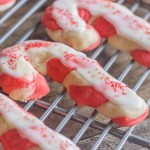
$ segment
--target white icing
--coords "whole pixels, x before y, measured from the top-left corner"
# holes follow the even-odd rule
[[[65,0],[58,0],[54,2],[53,7],[53,15],[55,18],[58,24],[65,30],[71,30],[75,31],[76,30],[81,32],[85,29],[85,25],[83,25],[83,21],[77,14],[77,8],[79,7],[84,8],[90,11],[90,13],[94,16],[103,16],[103,17],[114,25],[116,29],[118,34],[128,38],[129,39],[136,42],[145,48],[145,50],[150,51],[150,43],[149,45],[150,37],[150,24],[144,20],[136,16],[130,11],[125,7],[119,4],[104,0],[74,0],[69,1]],[[78,22],[78,26],[76,27],[71,24],[67,19],[68,16],[63,14],[63,15],[59,13],[56,9],[56,8],[60,8],[64,10],[65,12],[70,11],[71,15],[72,17],[73,15],[74,20]],[[59,17],[63,18],[64,19],[59,19]]]
[[[79,56],[86,56],[84,53],[76,51],[72,48],[71,48],[68,46],[64,44],[58,43],[57,42],[53,43],[51,41],[51,45],[49,47],[33,48],[29,49],[29,54],[32,55],[30,54],[34,52],[36,56],[36,53],[40,53],[42,54],[44,52],[48,54],[50,55],[48,56],[60,58],[64,55],[65,51],[67,54],[71,54]],[[37,41],[28,41],[31,42],[39,42]],[[41,42],[43,41],[38,41]],[[34,57],[33,58],[34,60]]]
[[[22,57],[17,60],[16,63],[16,69],[12,70],[14,69],[10,69],[9,64],[8,66],[8,62],[7,64],[9,58],[7,57],[3,57],[1,58],[0,56],[0,65],[1,69],[3,72],[4,73],[8,74],[14,77],[23,77],[30,81],[32,81],[32,80],[35,74],[36,75],[38,73],[29,62],[28,62],[23,58]]]
[[[6,121],[13,126],[18,130],[20,134],[27,138],[34,143],[38,144],[42,150],[59,150],[63,149],[68,150],[79,150],[79,148],[74,145],[70,140],[59,134],[54,132],[54,131],[45,126],[42,122],[32,115],[26,112],[11,100],[7,97],[1,94],[0,95],[0,112]]]
[[[54,18],[56,18],[57,23],[66,31],[70,31],[68,30],[74,31],[81,32],[85,30],[86,28],[86,24],[83,19],[80,18],[78,13],[77,6],[77,1],[75,0],[56,0],[53,4],[53,14]],[[60,10],[61,9],[64,11],[60,12]]]
[[[0,12],[3,11],[7,10],[8,9],[13,6],[16,1],[17,0],[11,0],[11,1],[5,4],[0,4]]]
[[[53,43],[50,43],[52,44],[48,47],[37,48],[33,48],[29,49],[29,53],[30,57],[31,58],[33,63],[42,74],[46,75],[47,71],[47,61],[53,58],[57,58],[61,59],[64,64],[65,64],[65,57],[63,57],[65,53],[70,54],[76,55],[79,56],[86,56],[85,54],[74,50],[71,48],[63,44],[59,43],[55,43],[57,42]],[[42,67],[38,68],[36,62],[37,62],[36,59],[38,58],[34,57],[38,55],[42,57],[43,54],[46,54],[48,57],[48,59],[43,62]]]

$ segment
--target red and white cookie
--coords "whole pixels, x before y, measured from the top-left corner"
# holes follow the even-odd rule
[[[89,58],[85,54],[76,51],[69,47],[63,44],[59,43],[48,42],[40,41],[28,41],[2,51],[0,59],[0,64],[1,74],[4,74],[4,78],[1,82],[1,75],[0,78],[0,85],[12,98],[11,92],[15,93],[15,96],[18,96],[14,88],[10,93],[6,91],[9,87],[5,78],[5,74],[10,77],[16,78],[19,83],[22,78],[27,78],[28,76],[34,80],[34,71],[28,74],[26,65],[20,63],[20,58],[21,60],[25,57],[24,62],[28,63],[38,71],[44,75],[47,75],[54,80],[60,83],[63,83],[72,99],[80,106],[90,106],[95,108],[105,116],[111,119],[116,123],[122,126],[130,126],[136,124],[140,122],[147,116],[148,112],[148,108],[143,99],[139,97],[136,93],[121,82],[116,80],[103,70],[103,69],[98,63],[98,62]],[[5,80],[5,87],[1,84]],[[26,93],[26,90],[21,93]],[[18,57],[13,58],[17,55]],[[39,81],[35,81],[35,83]],[[20,89],[22,90],[22,86]],[[10,85],[13,86],[13,84]]]
[[[64,86],[66,87],[69,94],[71,98],[75,101],[77,105],[82,106],[90,106],[95,108],[103,115],[113,120],[113,122],[121,126],[131,126],[141,122],[148,114],[149,110],[143,99],[139,97],[136,93],[121,82],[116,80],[103,70],[103,69],[98,63],[98,62],[84,56],[79,56],[72,54],[70,51],[68,54],[66,53],[59,58],[54,58],[49,60],[48,65],[48,75],[57,81],[63,82]],[[61,77],[57,75],[62,73],[63,73]],[[57,68],[59,68],[59,72],[57,72]]]
[[[28,49],[32,49],[35,51],[36,49],[40,49],[44,47],[48,47],[50,43],[44,42],[28,42],[26,43],[21,43],[23,44],[13,46],[5,49],[0,52],[0,87],[7,93],[8,93],[11,98],[15,100],[27,101],[28,100],[36,100],[48,94],[50,90],[46,81],[40,71],[39,73],[36,69],[37,66],[40,65],[38,61],[36,65],[32,64],[32,60],[30,55],[29,54]]]
[[[10,8],[11,7],[15,4],[16,0],[0,0],[0,13],[1,11],[5,11],[5,10]]]
[[[2,145],[4,150],[78,150],[80,149],[68,139],[62,135],[59,134],[55,132],[49,128],[37,118],[31,114],[27,112],[21,108],[14,102],[10,99],[2,94],[0,94],[0,141]]]
[[[47,8],[42,18],[42,22],[51,38],[56,41],[62,42],[71,46],[78,50],[84,50],[89,48],[89,45],[83,48],[74,47],[74,46],[65,41],[65,36],[59,33],[64,33],[66,34],[71,32],[75,32],[81,35],[86,31],[86,27],[92,25],[96,30],[93,32],[98,32],[101,36],[108,39],[109,43],[120,50],[130,52],[132,57],[139,63],[147,67],[150,67],[150,43],[149,45],[150,37],[150,24],[144,20],[136,16],[130,11],[126,7],[108,0],[69,0],[71,1],[63,0],[56,0],[51,6]],[[90,35],[94,38],[96,34],[89,32]],[[70,38],[70,40],[76,41],[76,35],[74,38]],[[86,40],[88,36],[84,36],[84,40]],[[94,44],[96,42],[90,41]]]
[[[56,3],[53,4],[54,7],[48,7],[42,17],[42,22],[45,27],[48,34],[54,41],[57,41],[68,45],[79,51],[88,51],[93,49],[97,47],[100,43],[100,37],[98,33],[91,25],[86,23],[85,21],[88,21],[89,21],[89,18],[88,13],[85,17],[85,20],[79,17],[78,11],[76,7],[76,5],[72,5],[72,1],[65,1],[67,2],[65,6],[65,4],[64,1],[59,1],[58,4],[56,0]],[[57,20],[62,20],[62,21],[58,23]],[[56,15],[55,17],[54,15],[54,10]],[[53,8],[56,7],[56,9]],[[87,18],[87,20],[86,20],[86,16]],[[61,7],[58,6],[60,5]]]

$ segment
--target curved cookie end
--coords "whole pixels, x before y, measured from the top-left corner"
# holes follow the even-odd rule
[[[146,112],[137,118],[136,119],[132,119],[125,117],[116,118],[112,119],[113,122],[118,125],[126,127],[127,126],[132,126],[137,124],[143,121],[147,116],[149,112],[149,109],[147,109]]]
[[[150,52],[149,51],[139,50],[135,50],[130,53],[131,55],[134,59],[135,60],[140,64],[146,67],[150,68]]]

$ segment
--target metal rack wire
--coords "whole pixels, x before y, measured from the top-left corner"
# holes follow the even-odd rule
[[[34,106],[38,109],[39,108],[41,108],[45,110],[41,117],[40,118],[43,122],[51,115],[56,114],[63,117],[63,118],[54,131],[61,132],[70,120],[75,120],[73,121],[78,122],[83,125],[80,129],[72,139],[74,142],[78,144],[78,143],[90,127],[97,130],[101,131],[101,132],[98,137],[93,143],[92,150],[96,150],[100,149],[102,142],[105,141],[107,135],[110,134],[120,139],[119,143],[116,145],[115,149],[118,150],[122,149],[124,145],[127,141],[137,144],[146,148],[150,148],[150,140],[145,139],[139,136],[132,134],[133,129],[134,130],[135,126],[131,127],[126,130],[125,131],[120,128],[117,128],[113,127],[113,123],[111,121],[107,124],[102,123],[94,120],[97,114],[96,110],[91,114],[89,118],[87,118],[78,114],[76,114],[76,110],[78,109],[78,105],[73,105],[70,109],[69,111],[65,109],[60,107],[58,104],[62,101],[63,101],[65,94],[66,96],[66,92],[65,89],[62,93],[58,94],[56,98],[52,103],[50,102],[46,102],[42,100],[36,101],[32,101],[28,102],[24,108],[24,109],[28,111]],[[33,7],[26,12],[17,22],[8,29],[6,33],[0,37],[0,45],[5,43],[8,38],[11,37],[14,32],[21,26],[23,26],[23,24],[27,19],[41,8],[42,8],[45,3],[49,0],[38,0]],[[0,25],[1,25],[8,21],[10,17],[14,14],[25,5],[30,0],[21,0],[17,2],[17,4],[0,18]],[[30,28],[24,35],[20,37],[19,41],[16,43],[19,43],[23,41],[28,39],[36,30],[40,25],[40,19],[39,17],[39,21]],[[148,68],[140,78],[133,88],[133,90],[138,91],[141,86],[148,77],[150,72],[150,71]],[[132,68],[134,64],[134,60],[131,60],[129,63],[120,75],[118,79],[119,80],[121,81],[125,79]],[[104,68],[107,72],[112,66],[120,55],[122,53],[118,50],[110,59],[104,67]],[[91,57],[93,59],[97,59],[101,54],[104,50],[108,44],[107,41],[104,41],[99,48],[96,49],[93,53]],[[130,8],[132,12],[135,12],[138,8],[142,6],[145,8],[146,4],[145,4],[140,1],[134,1],[134,2]],[[118,0],[117,2],[121,4],[125,4],[129,2],[126,0]],[[149,12],[145,14],[144,19],[147,20],[150,18],[150,10]],[[150,105],[150,97],[147,101],[147,104]]]

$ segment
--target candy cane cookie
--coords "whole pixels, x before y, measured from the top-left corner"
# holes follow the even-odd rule
[[[144,20],[136,16],[129,10],[126,7],[108,0],[68,0],[70,1],[64,0],[56,0],[52,5],[47,8],[42,18],[42,22],[51,38],[57,41],[62,42],[69,45],[68,43],[64,41],[65,38],[62,33],[66,33],[70,31],[79,31],[75,33],[82,34],[85,30],[85,26],[92,25],[100,35],[102,37],[107,38],[110,44],[115,47],[121,50],[121,51],[130,52],[131,56],[139,63],[147,67],[150,67],[150,24]],[[69,38],[75,40],[76,38],[74,35],[74,38]],[[71,21],[74,22],[77,24],[72,24]],[[75,46],[74,48],[78,50]],[[91,34],[95,34],[88,32]],[[85,36],[85,40],[87,39]]]
[[[8,9],[14,5],[16,1],[17,0],[0,0],[0,12],[3,11],[7,10]]]
[[[90,106],[96,108],[99,113],[100,111],[100,113],[108,118],[112,119],[113,122],[121,126],[131,126],[141,122],[147,115],[149,111],[147,106],[142,98],[139,97],[136,93],[121,82],[115,79],[103,70],[103,69],[98,63],[98,62],[91,59],[87,57],[79,56],[74,56],[69,54],[66,59],[67,59],[67,64],[65,61],[64,64],[72,67],[69,69],[74,68],[64,79],[63,83],[67,90],[71,98],[80,106]]]
[[[48,76],[57,82],[62,83],[66,88],[71,98],[80,106],[90,106],[95,108],[102,114],[107,117],[111,119],[116,123],[122,126],[131,126],[136,124],[140,122],[147,116],[148,112],[148,108],[143,99],[139,97],[136,93],[121,82],[116,80],[103,70],[103,69],[98,63],[98,62],[89,58],[84,54],[80,52],[76,51],[69,47],[63,44],[59,43],[48,42],[40,41],[28,41],[15,46],[13,50],[9,51],[10,48],[2,51],[2,58],[0,58],[1,69],[3,73],[7,74],[10,78],[12,76],[16,78],[21,79],[26,75],[20,71],[19,74],[16,66],[15,70],[15,74],[12,70],[8,63],[14,54],[22,58],[23,57],[28,56],[27,62],[30,60],[31,65],[39,72],[43,74]],[[14,62],[10,65],[13,66],[21,59],[17,57]],[[8,82],[5,79],[5,75],[1,82],[1,75],[0,78],[0,83],[5,80],[6,83]],[[5,83],[6,87],[2,87],[4,90],[10,87],[6,84]],[[13,89],[16,95],[18,93]],[[21,46],[24,48],[17,48]],[[4,86],[1,83],[0,86]],[[9,92],[7,93],[11,96]],[[39,47],[36,45],[40,45]]]
[[[0,141],[2,145],[4,150],[78,150],[80,149],[68,139],[62,135],[59,134],[55,132],[49,128],[37,118],[31,114],[27,112],[20,107],[14,102],[10,99],[2,94],[0,94]]]
[[[31,100],[35,100],[40,98],[48,94],[50,90],[46,81],[40,71],[39,72],[35,69],[40,65],[40,61],[36,63],[37,66],[31,64],[32,60],[28,52],[28,49],[32,49],[35,51],[36,49],[40,49],[44,47],[48,47],[50,43],[44,42],[26,42],[21,44],[6,48],[0,52],[0,87],[2,87],[3,91],[7,93],[12,99],[17,100],[24,101]],[[42,64],[42,59],[41,62]]]
[[[48,7],[42,17],[42,22],[49,36],[55,41],[57,41],[68,45],[72,47],[77,50],[82,51],[88,51],[93,49],[99,45],[100,41],[100,37],[98,33],[91,25],[86,23],[79,15],[78,13],[77,6],[75,3],[71,3],[74,1],[69,1],[65,0],[67,1],[58,1],[54,2],[52,7]],[[59,20],[61,21],[58,23],[55,22]],[[89,16],[87,16],[88,21]],[[54,10],[55,12],[55,17],[54,14]]]

